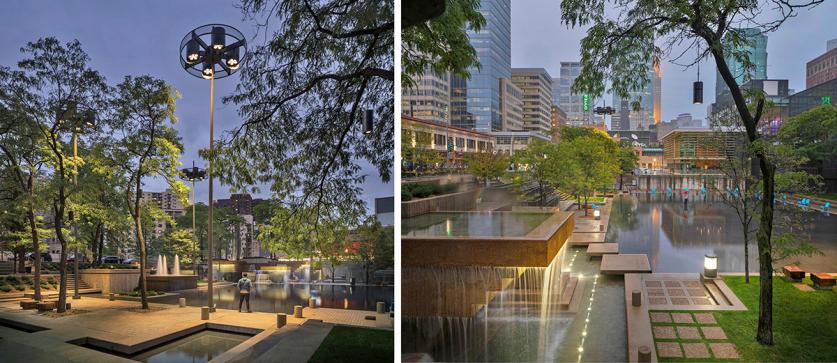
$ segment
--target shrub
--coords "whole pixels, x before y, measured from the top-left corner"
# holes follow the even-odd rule
[[[14,287],[19,291],[24,291],[25,289],[25,287],[23,285],[19,284],[15,284]]]
[[[55,284],[57,283],[54,277],[51,276],[47,278],[47,282],[51,284]]]
[[[412,195],[408,190],[404,190],[402,187],[401,195],[402,201],[408,201],[412,199]]]
[[[0,285],[0,291],[5,292],[10,292],[12,288],[10,286],[3,284],[5,285]]]
[[[424,198],[437,195],[441,195],[455,192],[459,189],[457,184],[451,183],[440,185],[433,183],[414,183],[412,184],[407,184],[402,186],[402,200],[409,200],[413,198]],[[410,199],[405,199],[405,193],[409,193]]]
[[[10,275],[9,276],[5,276],[7,277],[5,278],[8,283],[13,285],[18,283],[18,281],[17,277]]]

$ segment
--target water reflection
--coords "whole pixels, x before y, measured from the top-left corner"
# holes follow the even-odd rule
[[[394,290],[393,286],[359,286],[337,285],[283,284],[274,284],[255,284],[252,291],[250,301],[253,311],[276,313],[292,313],[294,305],[308,306],[308,298],[313,297],[317,302],[318,306],[329,308],[375,311],[377,301],[383,301],[388,308],[393,302]],[[214,300],[218,308],[238,310],[239,289],[234,285],[225,285],[213,287]],[[192,289],[179,291],[179,295],[156,298],[152,302],[176,304],[179,297],[185,297],[188,306],[206,306],[207,300],[207,289]]]
[[[207,362],[220,355],[239,344],[251,336],[246,335],[214,331],[204,331],[194,334],[132,357],[133,360],[150,363],[200,363]]]
[[[641,194],[632,196],[623,196],[615,198],[607,237],[608,241],[618,241],[620,253],[644,253],[648,255],[652,268],[655,272],[701,272],[704,254],[714,254],[718,256],[720,272],[744,272],[744,252],[742,227],[734,210],[726,205],[709,197],[706,201],[689,199],[688,209],[679,196]],[[803,268],[819,271],[837,271],[837,220],[817,212],[805,212],[804,217],[804,235],[810,238],[813,245],[823,252],[825,256],[797,257],[783,262],[788,263],[799,260]],[[757,247],[754,238],[750,243],[750,271],[757,270]]]

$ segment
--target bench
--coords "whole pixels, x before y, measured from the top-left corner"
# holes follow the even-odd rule
[[[36,305],[38,311],[41,312],[50,311],[56,308],[56,303],[54,302],[37,302]]]
[[[27,310],[36,309],[37,307],[38,301],[20,301],[20,305],[23,310]]]
[[[837,282],[833,276],[827,273],[811,273],[810,275],[813,283],[813,287],[817,289],[832,290],[835,285],[835,282]]]
[[[783,267],[783,272],[786,278],[792,281],[797,282],[801,282],[805,277],[805,271],[799,267],[795,265],[788,265]]]
[[[564,289],[560,297],[559,302],[559,307],[569,307],[570,303],[571,303],[574,292],[578,284],[578,277],[572,277],[568,279],[567,284]]]

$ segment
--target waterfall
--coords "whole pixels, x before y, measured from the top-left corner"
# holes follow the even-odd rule
[[[174,260],[174,264],[172,270],[172,275],[181,275],[180,268],[180,264],[179,255],[176,254]]]

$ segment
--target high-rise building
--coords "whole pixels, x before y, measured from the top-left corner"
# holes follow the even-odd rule
[[[449,73],[437,74],[428,68],[420,75],[413,77],[415,83],[415,87],[404,87],[402,90],[402,113],[416,118],[425,119],[437,122],[446,123],[450,123],[449,109],[450,111],[450,80]]]
[[[560,103],[560,86],[561,88],[560,82],[561,78],[557,78],[552,78],[552,90],[553,88],[552,101],[553,105],[559,105]]]
[[[561,62],[558,91],[558,105],[567,113],[567,125],[580,127],[586,124],[593,122],[593,110],[595,103],[594,99],[589,96],[581,94],[576,94],[571,91],[571,86],[580,73],[582,67],[580,62]]]
[[[661,68],[659,62],[655,62],[652,67],[653,71],[653,115],[654,124],[659,124],[662,118],[662,112],[661,108],[662,104],[662,75]]]
[[[512,68],[512,82],[523,91],[523,129],[527,131],[541,132],[545,135],[551,135],[552,78],[544,68]]]
[[[559,142],[561,137],[561,128],[566,125],[567,116],[565,112],[557,105],[553,104],[551,110],[552,142]]]
[[[806,65],[806,88],[810,88],[826,82],[833,79],[837,78],[837,39],[834,39],[827,42],[827,50],[825,53],[810,61]]]
[[[260,244],[255,237],[255,225],[253,217],[253,211],[254,199],[248,194],[232,194],[229,199],[220,199],[215,201],[215,205],[220,208],[226,208],[242,218],[244,222],[230,226],[230,231],[234,238],[225,251],[222,251],[227,259],[235,260],[247,257],[261,256]]]
[[[728,66],[738,85],[741,85],[750,80],[757,79],[767,79],[767,74],[766,70],[767,62],[767,45],[768,37],[756,28],[745,28],[739,30],[748,43],[738,50],[747,52],[749,56],[749,61],[755,67],[749,70],[745,69],[744,64],[728,54],[725,59]],[[728,88],[721,76],[719,71],[716,71],[716,79],[715,92],[716,100],[722,93],[728,92]]]
[[[452,77],[451,82],[451,124],[458,127],[473,129],[486,132],[502,130],[503,124],[500,103],[500,78],[511,79],[511,7],[510,0],[482,0],[480,4],[480,12],[484,17],[486,22],[479,32],[469,30],[468,34],[471,44],[475,48],[481,68],[477,69],[473,67],[469,69],[470,78]]]
[[[174,218],[182,216],[186,213],[183,205],[177,197],[172,191],[167,189],[165,192],[142,192],[141,201],[144,203],[153,203],[165,213]],[[158,238],[164,235],[167,229],[171,227],[165,220],[155,220],[152,235],[154,238]]]
[[[649,65],[648,73],[650,78],[644,87],[640,90],[634,91],[630,91],[627,98],[620,98],[615,92],[612,97],[612,101],[616,112],[611,118],[611,130],[643,130],[648,129],[651,124],[657,124],[661,116],[661,73],[658,65]]]
[[[503,121],[502,131],[523,131],[523,91],[510,80],[505,78],[500,78],[501,102],[501,113]]]

